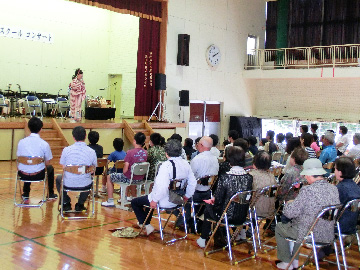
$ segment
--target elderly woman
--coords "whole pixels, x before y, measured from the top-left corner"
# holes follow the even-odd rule
[[[139,225],[143,224],[149,211],[149,207],[144,209],[144,205],[149,206],[155,209],[158,203],[162,207],[170,208],[176,206],[175,204],[169,201],[169,192],[170,180],[174,178],[179,179],[186,179],[187,186],[186,187],[183,198],[185,202],[191,197],[192,197],[195,191],[195,187],[197,183],[194,175],[188,162],[181,157],[182,151],[182,147],[180,141],[175,139],[171,139],[166,143],[165,148],[166,155],[168,159],[160,166],[159,171],[155,179],[154,185],[151,194],[136,198],[131,201],[131,205],[137,218]],[[150,223],[151,219],[150,216],[145,225],[146,233],[148,235],[152,233],[154,229]],[[176,177],[173,175],[175,166]]]
[[[280,261],[277,265],[277,269],[286,269],[287,265],[291,261],[292,255],[299,248],[300,244],[320,210],[327,206],[340,203],[338,190],[335,186],[328,183],[324,178],[326,172],[322,167],[322,163],[317,159],[309,159],[304,162],[304,168],[300,175],[304,175],[309,185],[303,187],[294,201],[290,201],[285,205],[283,213],[288,218],[292,220],[287,223],[277,223],[275,233],[277,245],[277,256]],[[314,236],[317,242],[331,243],[334,238],[334,222],[332,222],[321,219],[318,223],[314,230]],[[287,237],[295,238],[297,242],[291,251],[289,242],[284,239]],[[288,269],[298,268],[298,255]]]
[[[203,249],[211,231],[211,223],[207,219],[219,220],[231,197],[238,192],[241,191],[251,190],[252,188],[253,177],[247,173],[243,168],[245,161],[245,152],[242,148],[235,146],[229,146],[227,149],[227,160],[229,161],[231,168],[229,172],[220,176],[218,180],[218,185],[214,195],[216,196],[211,199],[212,204],[207,204],[204,215],[204,224],[203,222],[201,237],[197,240],[197,244]],[[247,216],[248,206],[247,206],[233,204],[229,206],[227,218],[228,217],[229,222],[233,222],[240,223],[244,222]]]
[[[164,148],[160,146],[161,140],[161,135],[158,133],[154,133],[150,135],[150,147],[148,151],[148,156],[147,160],[150,164],[149,172],[148,175],[148,179],[154,180],[155,176],[155,169],[158,162],[165,161],[167,160]]]

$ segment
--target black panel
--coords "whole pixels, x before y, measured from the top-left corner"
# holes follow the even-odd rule
[[[189,106],[189,90],[183,90],[179,91],[179,98],[180,96],[179,102],[179,106]]]
[[[242,138],[246,138],[250,136],[254,136],[260,138],[262,138],[262,125],[261,120],[260,118],[252,117],[246,117],[230,116],[230,125],[229,130],[236,130],[239,132],[239,136]]]
[[[190,35],[184,34],[179,34],[178,37],[178,48],[177,61],[177,65],[188,66],[189,66],[189,51]]]

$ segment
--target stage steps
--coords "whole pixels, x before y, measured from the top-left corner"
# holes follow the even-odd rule
[[[145,144],[148,149],[149,147],[150,135],[154,132],[150,125],[144,120],[141,122],[130,123],[125,120],[123,120],[124,126],[124,133],[127,139],[131,142],[133,141],[134,137],[134,135],[138,132],[142,132],[146,135],[146,139]]]

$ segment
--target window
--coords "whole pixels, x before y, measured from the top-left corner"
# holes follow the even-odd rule
[[[257,37],[255,36],[249,35],[247,39],[247,54],[250,55],[254,55],[255,53],[256,47],[257,49]]]

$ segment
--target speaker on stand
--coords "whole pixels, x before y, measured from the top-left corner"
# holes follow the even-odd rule
[[[181,107],[188,107],[189,105],[189,90],[182,90],[180,91],[179,92],[179,104],[181,110]],[[181,122],[185,123],[184,108],[182,108],[183,114],[183,121]]]
[[[154,116],[160,121],[166,121],[164,117],[164,115],[166,112],[164,104],[162,100],[163,92],[161,92],[166,90],[166,75],[161,73],[156,73],[155,76],[155,89],[156,91],[160,91],[159,96],[159,101],[156,106],[154,110],[148,120],[148,122],[152,120],[150,119]],[[156,115],[157,108],[159,111],[158,115]]]

